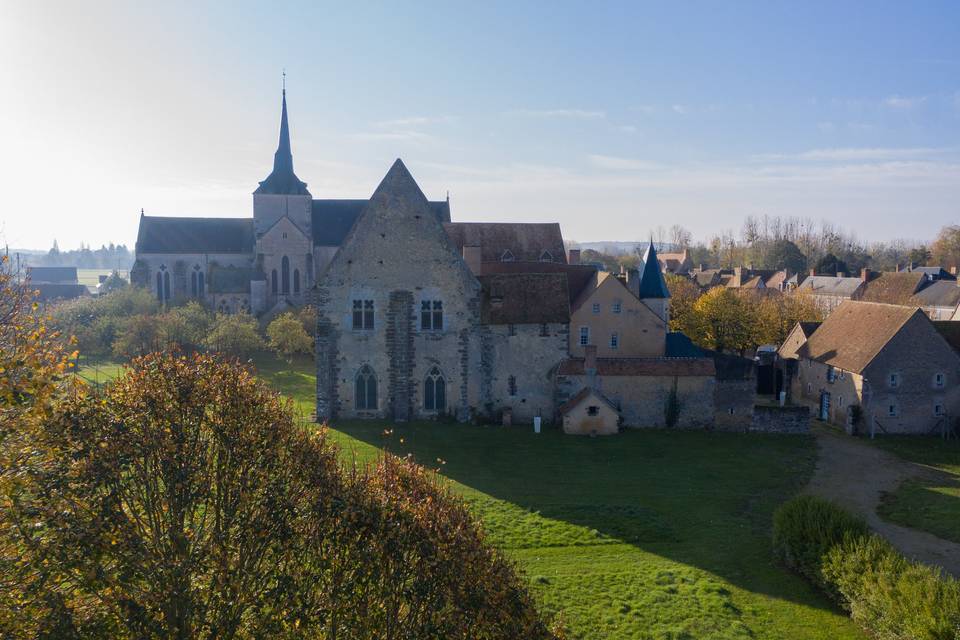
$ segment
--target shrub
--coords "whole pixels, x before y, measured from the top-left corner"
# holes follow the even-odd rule
[[[258,331],[257,322],[248,314],[243,313],[231,315],[217,314],[209,333],[204,340],[204,345],[212,350],[242,358],[249,356],[254,352],[263,349],[265,345]]]
[[[879,640],[955,640],[960,637],[960,583],[936,569],[908,560],[883,539],[868,532],[865,523],[830,502],[810,496],[802,496],[784,504],[774,515],[774,551],[783,562],[817,584],[847,610],[858,624]]]
[[[304,328],[302,323],[291,313],[284,313],[275,318],[267,327],[267,335],[269,339],[269,346],[279,355],[289,361],[298,353],[311,354],[313,347],[313,341]]]
[[[774,513],[773,546],[775,555],[787,566],[827,590],[829,588],[822,575],[821,568],[825,557],[832,548],[842,543],[845,539],[866,535],[869,531],[864,521],[851,515],[833,503],[814,496],[804,495],[785,503]]]
[[[557,638],[542,620],[513,565],[488,545],[463,503],[450,495],[434,476],[411,462],[385,456],[374,468],[342,467],[324,431],[300,425],[285,402],[243,367],[205,355],[154,354],[134,361],[124,375],[102,389],[79,388],[60,401],[48,419],[34,421],[18,435],[28,456],[0,460],[0,495],[6,507],[0,511],[0,602],[14,613],[0,606],[0,637],[111,638],[419,638],[428,639]]]

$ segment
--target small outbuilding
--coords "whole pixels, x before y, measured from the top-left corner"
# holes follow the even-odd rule
[[[558,408],[562,421],[563,429],[566,434],[589,435],[608,435],[617,433],[619,429],[620,413],[616,407],[596,389],[589,387],[585,387]]]

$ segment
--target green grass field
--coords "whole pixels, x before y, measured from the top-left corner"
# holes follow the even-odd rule
[[[945,539],[960,543],[960,440],[943,441],[935,438],[888,437],[872,441],[878,446],[905,459],[940,470],[945,474],[941,480],[907,480],[893,493],[885,495],[878,512],[883,518],[895,523],[927,531]]]
[[[770,524],[774,507],[797,492],[812,472],[815,454],[814,440],[804,437],[657,431],[635,431],[607,438],[570,437],[550,429],[536,436],[530,428],[417,423],[399,426],[368,422],[342,422],[329,431],[346,460],[370,460],[383,448],[401,455],[411,454],[421,463],[442,473],[483,523],[491,540],[519,563],[546,611],[562,613],[574,637],[586,639],[829,639],[864,638],[850,621],[803,581],[773,563],[770,547]],[[293,400],[304,416],[313,411],[314,378],[309,360],[289,365],[270,356],[256,359],[261,377]]]

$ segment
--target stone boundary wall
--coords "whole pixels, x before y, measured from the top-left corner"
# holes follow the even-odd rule
[[[795,434],[806,434],[810,432],[810,411],[808,407],[802,406],[789,406],[783,407],[758,405],[753,408],[753,414],[749,432]]]

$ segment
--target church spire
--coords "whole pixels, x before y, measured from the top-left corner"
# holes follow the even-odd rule
[[[294,172],[289,130],[285,85],[285,71],[283,79],[281,119],[278,146],[274,156],[273,170],[266,180],[262,181],[255,194],[264,194],[309,195],[306,184],[298,179]]]

